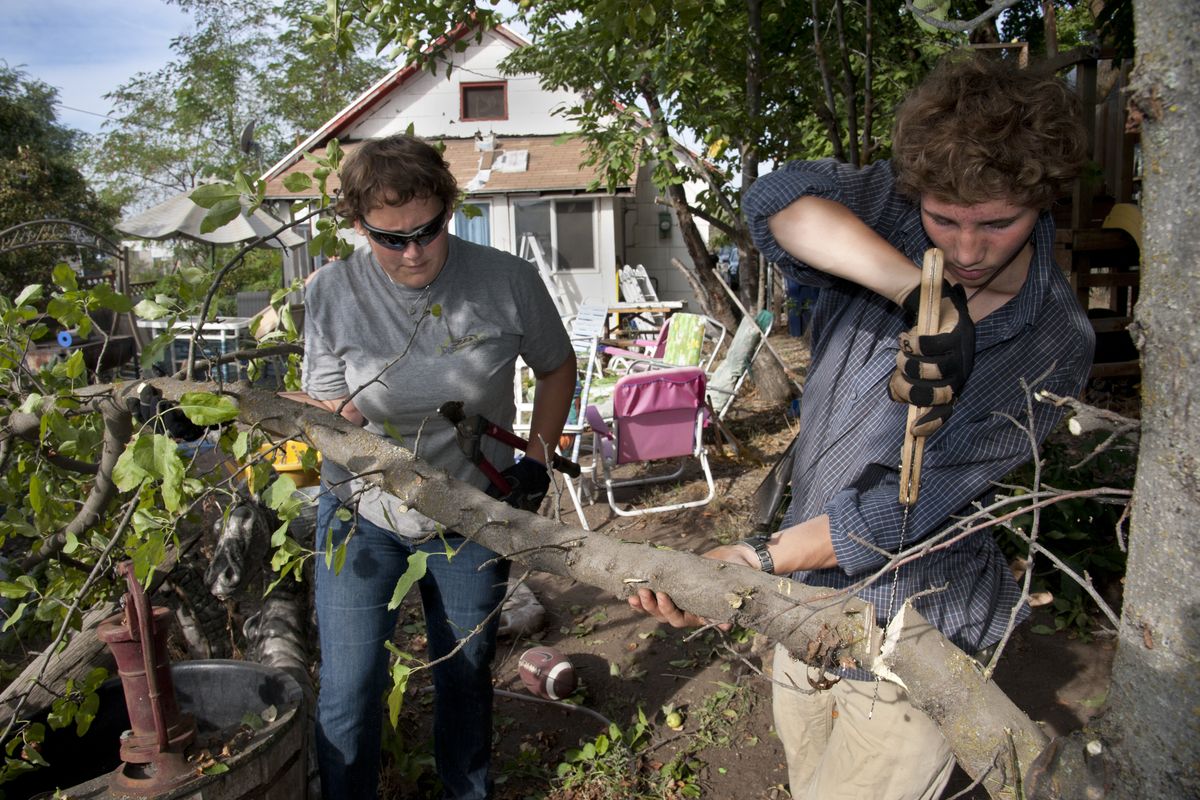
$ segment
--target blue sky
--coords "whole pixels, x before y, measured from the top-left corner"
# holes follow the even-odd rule
[[[190,18],[175,6],[169,6],[162,0],[0,0],[0,58],[12,66],[59,89],[59,122],[89,132],[98,131],[110,106],[101,96],[132,78],[136,73],[156,70],[171,60],[170,40],[190,29]]]

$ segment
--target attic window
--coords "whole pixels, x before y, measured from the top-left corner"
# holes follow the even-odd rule
[[[462,121],[485,120],[507,120],[506,81],[482,83],[461,83],[461,117]]]

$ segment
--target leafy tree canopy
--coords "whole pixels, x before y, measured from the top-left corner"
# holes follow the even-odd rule
[[[68,219],[83,223],[103,232],[109,231],[116,210],[97,198],[75,164],[79,135],[59,124],[54,107],[58,90],[0,61],[0,231],[21,223],[51,218]],[[0,256],[0,292],[14,294],[27,283],[44,281],[48,278],[50,269],[64,254],[48,248],[32,248]],[[92,266],[89,255],[70,254],[84,259],[83,268]]]
[[[310,25],[302,20],[327,5],[317,0],[173,0],[195,18],[195,30],[171,42],[175,57],[157,72],[138,74],[107,96],[114,102],[115,117],[92,142],[94,172],[117,203],[144,207],[173,194],[191,189],[206,178],[231,175],[237,169],[253,175],[292,148],[298,139],[326,120],[381,74],[387,66],[379,59],[363,57],[356,51],[335,52],[325,41],[313,37]],[[249,149],[242,149],[243,131],[252,123]]]

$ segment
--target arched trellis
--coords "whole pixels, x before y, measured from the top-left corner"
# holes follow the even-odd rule
[[[113,258],[117,265],[111,276],[116,291],[126,294],[130,292],[129,269],[129,249],[92,227],[77,221],[62,219],[46,219],[17,224],[0,232],[0,255],[37,247],[61,247],[84,248],[96,253]],[[135,321],[129,317],[127,324],[136,351],[140,352],[143,342]],[[85,279],[80,282],[86,286],[89,282]]]
[[[76,221],[61,219],[46,219],[17,224],[0,232],[0,255],[36,247],[52,247],[57,246],[83,248],[114,258],[118,265],[114,273],[117,291],[123,291],[127,288],[129,255],[128,250],[92,227]]]

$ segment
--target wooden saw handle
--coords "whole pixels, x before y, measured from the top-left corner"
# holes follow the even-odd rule
[[[929,248],[924,255],[920,291],[920,300],[917,324],[917,330],[920,335],[929,335],[937,332],[940,324],[940,305],[942,297],[943,269],[943,255],[939,248]],[[909,404],[901,457],[899,503],[911,507],[917,501],[925,440],[925,436],[916,436],[913,432],[916,421],[929,409]]]

